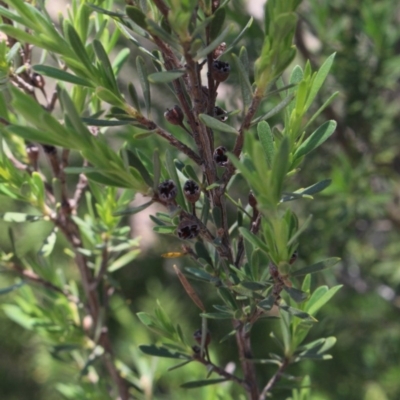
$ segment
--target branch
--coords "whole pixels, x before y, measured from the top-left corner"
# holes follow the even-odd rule
[[[163,15],[167,20],[169,9],[167,5],[165,4],[163,0],[153,0],[153,2]]]
[[[287,368],[290,363],[288,359],[285,359],[284,361],[273,376],[271,378],[263,389],[259,397],[259,400],[265,400],[267,395],[281,378],[285,369]]]

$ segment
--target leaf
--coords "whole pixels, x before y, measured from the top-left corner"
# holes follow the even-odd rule
[[[278,203],[281,196],[283,185],[286,175],[288,171],[289,163],[289,140],[286,136],[282,141],[280,145],[279,149],[274,158],[271,174],[271,189],[273,192],[275,202]]]
[[[186,71],[182,71],[176,70],[174,71],[166,71],[158,72],[151,74],[148,76],[148,80],[152,83],[168,83],[180,78],[180,77],[184,75]]]
[[[173,352],[170,350],[164,347],[158,347],[154,345],[140,345],[139,348],[143,353],[149,355],[159,357],[169,358],[182,359],[189,359],[191,358],[187,355],[183,353],[177,352]]]
[[[264,151],[266,158],[268,166],[271,170],[272,166],[273,158],[275,149],[274,148],[274,141],[273,137],[272,132],[268,123],[264,121],[258,123],[257,128],[258,135]]]
[[[82,121],[89,126],[109,127],[112,126],[119,126],[126,125],[131,123],[131,121],[127,120],[103,120],[92,118],[82,118]]]
[[[184,366],[191,362],[192,362],[192,360],[188,360],[186,361],[185,361],[176,365],[172,366],[173,367],[168,368],[168,371],[172,371],[179,368]]]
[[[46,258],[47,257],[52,253],[56,241],[58,229],[56,226],[50,233],[44,242],[40,249],[38,254]]]
[[[216,38],[220,31],[222,27],[225,20],[226,12],[225,8],[223,7],[219,7],[214,13],[210,25],[210,39],[213,40]]]
[[[201,313],[200,316],[203,317],[210,319],[232,319],[233,317],[233,315],[228,313],[220,312],[217,312],[213,313]]]
[[[250,104],[252,100],[253,95],[253,91],[250,83],[249,76],[249,72],[244,66],[239,58],[234,54],[233,53],[232,57],[236,65],[237,71],[239,77],[239,81],[242,95],[243,103],[246,109],[247,109]]]
[[[314,79],[311,89],[306,102],[305,109],[305,110],[309,110],[308,109],[322,86],[330,70],[334,60],[336,53],[334,53],[329,57],[327,59],[320,68]]]
[[[231,32],[233,29],[233,24],[230,24],[207,46],[198,52],[197,53],[194,57],[196,61],[207,56],[210,53],[218,47]]]
[[[118,89],[114,74],[114,72],[108,56],[103,46],[99,40],[95,39],[93,42],[93,47],[97,57],[100,63],[98,67],[100,71],[102,71],[105,75],[105,77],[109,86],[108,88],[114,93],[118,93]]]
[[[313,150],[318,147],[328,139],[332,135],[335,130],[337,125],[336,121],[331,120],[326,122],[322,125],[309,136],[297,149],[294,155],[294,160],[298,159],[303,156],[307,154]]]
[[[176,226],[155,226],[154,228],[153,226],[153,231],[154,231],[160,234],[173,234],[176,230]]]
[[[185,267],[185,270],[192,275],[197,278],[208,282],[215,280],[215,277],[205,271],[204,270],[192,267]]]
[[[266,244],[257,236],[250,232],[247,228],[243,227],[240,227],[239,230],[242,236],[255,246],[259,248],[268,255],[268,248]]]
[[[283,305],[279,305],[279,308],[294,316],[304,320],[315,322],[317,321],[316,319],[309,314],[305,312],[289,306],[282,304]]]
[[[312,265],[290,273],[290,276],[295,277],[301,276],[314,273],[330,268],[335,265],[340,261],[340,258],[330,258],[316,263]]]
[[[272,295],[271,295],[257,303],[257,305],[266,311],[272,310],[271,309],[275,303],[275,297]]]
[[[305,194],[310,195],[320,192],[330,185],[332,181],[331,179],[327,179],[322,181],[321,181],[305,189],[296,191],[295,193],[297,193],[303,195]]]
[[[199,117],[202,122],[208,127],[212,129],[218,130],[222,132],[232,133],[236,135],[238,135],[238,131],[234,128],[222,122],[217,119],[205,114],[200,114]]]
[[[142,28],[146,30],[147,29],[146,16],[138,7],[132,6],[127,6],[126,9],[126,13],[129,18],[136,24]]]
[[[267,287],[267,285],[257,282],[245,281],[243,281],[239,284],[246,289],[253,291],[265,290]]]
[[[95,5],[91,3],[86,3],[86,5],[93,9],[97,12],[103,14],[113,17],[121,18],[125,17],[125,14],[120,13],[107,10]]]
[[[0,295],[8,294],[9,293],[19,288],[25,284],[25,283],[26,282],[22,281],[18,283],[13,285],[6,288],[4,288],[0,289]]]
[[[298,237],[306,230],[312,219],[312,215],[309,215],[305,222],[302,225],[297,231],[290,239],[287,244],[288,248],[289,247],[293,244],[294,244]]]
[[[307,299],[309,295],[306,293],[298,289],[291,287],[289,287],[285,286],[284,289],[289,295],[296,303],[300,303]]]
[[[25,222],[34,222],[38,221],[43,220],[44,216],[42,215],[31,215],[23,213],[15,212],[5,212],[7,213],[0,214],[0,219],[4,220],[6,222],[24,223]]]
[[[180,387],[182,388],[189,389],[201,387],[220,383],[225,382],[228,380],[224,378],[217,378],[215,379],[210,379],[195,381],[187,382],[181,385]]]
[[[132,207],[121,211],[116,212],[112,215],[117,216],[132,215],[140,212],[150,206],[153,202],[151,199],[150,201],[145,203],[141,205],[136,207]]]
[[[149,82],[148,78],[148,74],[145,62],[141,56],[136,57],[136,64],[138,75],[138,76],[143,93],[147,115],[148,116],[150,115],[151,105],[151,99]]]
[[[315,290],[307,304],[307,312],[313,315],[315,315],[318,310],[330,300],[343,285],[338,285],[329,289],[325,286],[320,287]]]
[[[188,295],[192,300],[200,309],[201,311],[205,312],[205,308],[201,300],[196,292],[192,286],[175,264],[173,267],[181,283],[185,290]]]
[[[69,43],[72,48],[77,56],[84,65],[87,70],[89,74],[95,75],[95,71],[93,67],[92,63],[87,52],[86,51],[85,47],[80,38],[74,27],[69,23],[67,23],[66,32],[66,36]]]
[[[32,68],[34,71],[48,77],[56,79],[62,81],[87,87],[91,87],[91,88],[95,87],[94,83],[86,79],[72,74],[63,70],[49,66],[43,65],[34,65]]]
[[[140,252],[140,250],[138,249],[134,249],[115,260],[107,269],[108,272],[113,272],[125,266],[135,259]]]
[[[250,123],[253,124],[258,122],[267,120],[279,113],[282,110],[291,102],[294,96],[293,93],[285,98],[273,108],[268,112],[262,116],[261,116],[257,118]]]
[[[250,19],[242,30],[231,43],[227,48],[223,54],[228,54],[240,40],[246,31],[249,29],[253,22],[253,17],[250,18]]]

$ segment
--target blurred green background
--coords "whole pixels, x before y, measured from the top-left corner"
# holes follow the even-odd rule
[[[321,117],[338,121],[337,131],[319,150],[308,156],[294,186],[305,187],[318,180],[332,178],[333,184],[313,201],[295,203],[296,211],[302,216],[314,214],[313,222],[301,239],[298,264],[306,265],[326,257],[341,256],[342,262],[332,270],[317,276],[315,284],[345,285],[319,315],[320,323],[311,331],[311,335],[337,336],[338,342],[330,352],[334,357],[330,361],[304,363],[291,368],[288,372],[301,375],[310,374],[312,381],[312,400],[394,400],[400,397],[400,147],[400,4],[392,0],[304,0],[300,8],[296,43],[299,51],[295,63],[302,65],[309,58],[315,70],[333,52],[337,53],[333,68],[315,108],[322,104],[334,91],[339,90],[340,95]],[[117,296],[112,304],[114,319],[111,327],[117,353],[127,364],[133,364],[143,385],[155,381],[157,398],[174,399],[212,399],[228,392],[224,387],[191,391],[177,389],[182,382],[205,376],[201,365],[167,373],[170,362],[148,358],[138,353],[137,345],[154,341],[155,337],[140,324],[134,315],[138,310],[152,312],[158,299],[189,336],[198,328],[199,320],[196,308],[188,300],[172,269],[173,262],[184,266],[185,259],[170,260],[161,258],[162,252],[179,250],[179,242],[153,235],[147,215],[132,219],[133,234],[142,236],[142,251],[140,256],[116,275],[127,303]],[[63,398],[56,389],[56,384],[79,382],[76,372],[67,365],[51,357],[48,346],[36,336],[8,319],[0,307],[0,400],[54,400]],[[50,228],[45,223],[33,226],[19,226],[15,233],[20,251],[24,253],[36,252],[40,243],[38,239],[46,237]],[[218,340],[228,332],[229,326],[211,324],[210,329],[216,339],[212,348],[213,357],[222,365],[236,360],[234,339],[217,346]],[[252,337],[260,358],[273,350],[268,327],[258,326]],[[254,61],[261,45],[251,38],[262,26],[260,13],[242,44],[247,47],[250,60]],[[219,98],[226,109],[234,108],[235,78],[233,74],[222,86]],[[248,21],[246,2],[233,0],[229,17],[242,26]],[[0,249],[10,249],[7,234],[8,224],[0,223]],[[0,212],[21,207],[1,197]],[[13,302],[13,293],[0,297],[0,305]],[[123,79],[130,80],[135,73],[127,65],[124,70]],[[159,119],[162,114],[165,94],[160,93],[156,102],[160,104]],[[290,392],[281,389],[274,398],[287,399]],[[266,367],[260,369],[267,380],[274,368]],[[152,138],[148,145],[163,148],[164,144]],[[53,256],[55,263],[62,250],[61,244]],[[200,294],[206,291],[206,287],[195,285]],[[272,107],[278,99],[272,98],[266,107]],[[1,282],[7,282],[7,276],[1,276]],[[239,398],[234,389],[232,398]],[[69,265],[59,265],[67,270]]]

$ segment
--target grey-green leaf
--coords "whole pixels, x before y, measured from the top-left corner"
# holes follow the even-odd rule
[[[195,381],[188,382],[181,385],[181,388],[189,389],[201,387],[216,384],[221,383],[227,381],[227,379],[221,378],[217,378],[215,379],[210,379]]]
[[[152,83],[168,83],[178,79],[185,74],[185,71],[180,71],[174,70],[176,71],[166,71],[158,72],[151,74],[148,76],[148,80]]]
[[[83,86],[90,87],[95,87],[94,83],[84,78],[77,76],[65,71],[50,66],[42,65],[34,65],[32,68],[34,71],[48,77],[56,79],[62,81]]]
[[[272,166],[273,158],[275,149],[274,148],[274,141],[271,129],[268,123],[264,121],[258,123],[257,128],[258,135],[264,151],[266,158],[268,166],[271,170]]]
[[[158,347],[154,345],[140,345],[139,348],[142,352],[148,355],[159,357],[171,358],[180,359],[187,359],[191,358],[187,355],[179,352],[173,352],[170,350],[164,347]]]
[[[316,263],[309,266],[293,272],[289,275],[296,277],[318,272],[332,267],[337,264],[340,260],[340,258],[330,258]]]
[[[318,147],[328,139],[332,135],[336,128],[336,121],[331,120],[324,123],[305,140],[297,149],[294,155],[295,160],[307,154],[313,150]]]
[[[212,129],[218,130],[222,132],[231,133],[238,135],[238,131],[234,128],[206,114],[200,114],[199,117],[202,122],[208,127]]]

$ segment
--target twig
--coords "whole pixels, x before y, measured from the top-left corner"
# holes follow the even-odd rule
[[[96,290],[98,286],[104,277],[105,273],[107,272],[108,262],[108,251],[107,242],[106,240],[103,244],[104,247],[103,247],[101,259],[101,263],[99,271],[97,275],[90,285],[90,290]]]
[[[168,17],[169,9],[167,5],[165,4],[163,0],[153,0],[153,1],[157,8],[158,8],[165,18],[167,18]]]
[[[285,359],[274,375],[271,378],[263,389],[259,397],[259,400],[265,400],[267,395],[272,389],[274,386],[281,378],[285,369],[287,368],[290,363],[288,359]]]
[[[221,376],[222,376],[228,380],[235,382],[244,387],[246,391],[250,390],[246,381],[230,373],[223,369],[224,368],[219,367],[210,361],[203,358],[195,355],[192,359],[201,363],[207,367],[207,369],[211,370]]]

